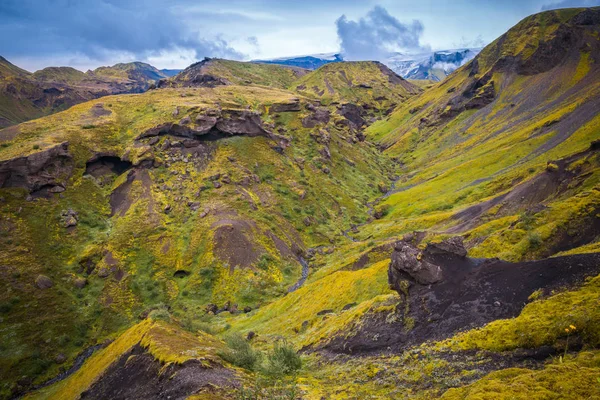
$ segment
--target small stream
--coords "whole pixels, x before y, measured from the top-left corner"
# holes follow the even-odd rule
[[[301,276],[297,282],[295,284],[288,288],[288,293],[294,292],[298,289],[304,284],[308,277],[309,273],[309,263],[301,256],[299,256],[298,260],[302,266],[302,269]]]
[[[81,367],[88,358],[93,355],[94,352],[106,346],[105,344],[98,344],[86,348],[80,353],[76,357],[73,363],[69,369],[60,373],[54,377],[40,384],[33,387],[29,393],[46,387],[65,379],[81,368]],[[27,393],[24,393],[16,398],[21,398]]]

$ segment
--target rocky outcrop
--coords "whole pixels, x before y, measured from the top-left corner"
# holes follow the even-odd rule
[[[0,161],[0,187],[19,187],[27,189],[31,193],[40,191],[47,192],[59,192],[64,190],[64,182],[70,175],[73,168],[72,161],[72,157],[69,151],[69,142],[64,142],[59,144],[31,154],[2,161]]]
[[[388,280],[392,288],[402,294],[406,294],[406,284],[402,282],[416,283],[422,285],[428,285],[440,282],[443,278],[443,272],[440,260],[436,259],[436,256],[442,256],[464,258],[467,253],[461,237],[454,237],[438,243],[429,243],[423,252],[413,244],[407,241],[400,241],[395,244],[388,272]]]
[[[402,292],[402,287],[400,283],[406,280],[413,281],[419,284],[426,285],[439,282],[442,278],[442,271],[441,267],[425,259],[421,250],[404,242],[398,242],[395,246],[395,250],[392,255],[391,263],[388,272],[389,283],[397,292]]]
[[[302,123],[303,127],[308,128],[313,128],[318,125],[322,124],[325,125],[329,122],[330,118],[330,112],[328,109],[320,107],[314,108],[316,107],[307,107],[311,113],[309,115],[302,119]]]
[[[293,101],[287,102],[277,103],[270,106],[269,111],[270,113],[289,112],[296,112],[301,111],[301,104],[299,98],[295,98],[291,100]]]
[[[199,114],[194,119],[194,123],[179,124],[177,123],[167,123],[159,125],[144,132],[138,136],[138,140],[144,138],[157,136],[167,134],[175,136],[190,138],[201,140],[212,140],[239,135],[243,135],[252,137],[257,136],[272,136],[274,134],[266,130],[258,113],[244,110],[229,110]]]
[[[355,129],[360,129],[367,125],[366,121],[363,117],[367,114],[365,110],[361,107],[355,104],[349,103],[339,105],[338,110],[338,114],[342,116],[350,122],[351,126]]]

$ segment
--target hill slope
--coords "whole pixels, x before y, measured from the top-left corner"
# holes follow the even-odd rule
[[[138,63],[118,64],[112,67],[102,67],[85,73],[69,67],[49,67],[32,74],[13,65],[4,58],[0,58],[0,127],[8,126],[66,109],[81,102],[111,94],[126,93],[138,93],[144,91],[154,82],[167,76],[148,64]]]
[[[597,203],[596,191],[598,164],[595,151],[588,151],[593,142],[599,139],[600,71],[600,48],[596,39],[600,26],[600,9],[570,9],[539,14],[527,18],[487,47],[471,62],[437,86],[404,104],[385,121],[379,121],[368,129],[366,137],[379,143],[386,153],[397,158],[403,165],[402,177],[383,205],[388,215],[370,226],[364,236],[377,231],[379,235],[397,234],[410,229],[427,229],[443,234],[464,234],[473,255],[494,255],[513,260],[547,256],[595,241],[599,233],[594,222]],[[578,223],[588,228],[575,236],[570,230]]]

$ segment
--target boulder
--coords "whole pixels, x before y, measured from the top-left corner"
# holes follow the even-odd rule
[[[306,117],[302,119],[302,123],[303,127],[308,128],[313,128],[320,124],[324,125],[328,123],[330,119],[330,111],[325,108],[316,108],[311,114]]]
[[[38,288],[43,290],[51,288],[53,285],[53,281],[48,277],[44,275],[40,274],[41,275],[38,275],[35,281],[35,283]]]
[[[401,282],[407,280],[422,285],[428,285],[436,283],[442,280],[443,276],[441,267],[428,260],[424,259],[422,251],[416,247],[406,242],[400,241],[395,244],[388,272],[389,283],[395,290],[402,294],[406,291]]]
[[[213,116],[202,115],[198,115],[195,120],[195,128],[198,133],[198,134],[202,134],[207,133],[215,126],[217,122],[217,118]]]
[[[98,269],[97,273],[98,277],[103,278],[105,278],[109,276],[110,274],[110,270],[106,267],[102,267]]]
[[[87,284],[87,279],[82,277],[77,277],[74,281],[74,286],[80,289],[84,288]]]

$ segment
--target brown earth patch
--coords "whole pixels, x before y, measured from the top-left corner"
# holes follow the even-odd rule
[[[248,221],[229,219],[223,219],[213,224],[211,228],[215,229],[213,238],[214,246],[214,254],[222,261],[229,265],[231,272],[236,267],[249,268],[257,261],[260,255],[264,253],[264,249],[250,239],[254,234],[254,224]]]
[[[115,215],[124,216],[132,205],[134,200],[130,194],[132,187],[134,181],[138,180],[141,182],[142,190],[140,194],[135,199],[136,201],[143,200],[148,200],[148,208],[147,212],[151,218],[155,210],[155,202],[152,196],[152,192],[151,188],[152,184],[152,180],[147,170],[142,168],[143,169],[133,169],[128,173],[126,181],[112,191],[109,201],[111,208],[111,215]]]

